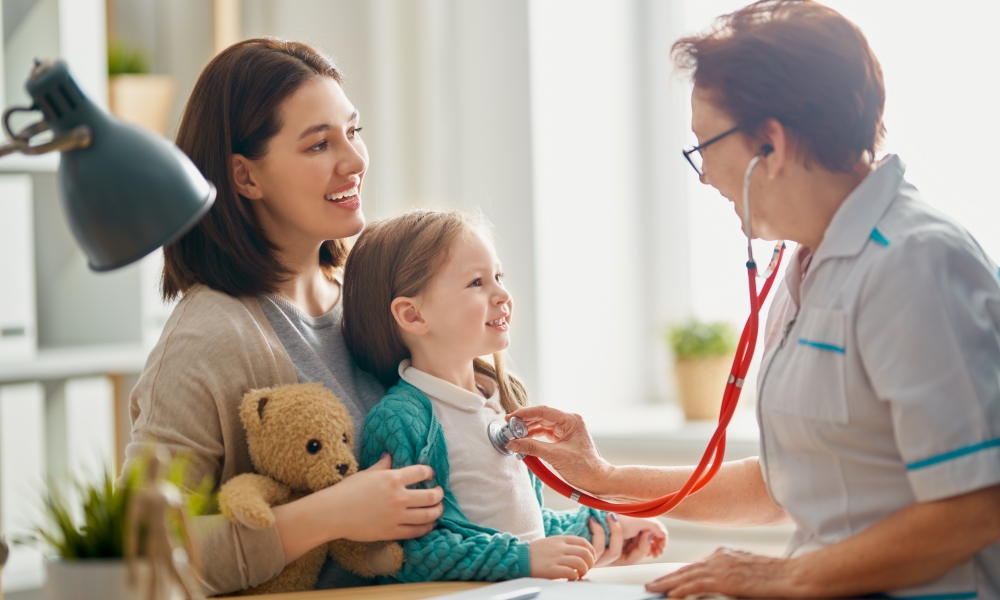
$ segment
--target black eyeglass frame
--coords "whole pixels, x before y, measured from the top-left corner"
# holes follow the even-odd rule
[[[691,154],[701,151],[712,144],[740,130],[738,125],[712,138],[701,144],[682,151],[684,157],[700,177],[704,176],[704,172],[697,167],[690,157]]]

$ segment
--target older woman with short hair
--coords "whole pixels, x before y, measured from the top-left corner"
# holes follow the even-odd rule
[[[880,66],[859,28],[830,8],[804,0],[765,0],[720,18],[713,31],[680,40],[673,46],[677,65],[693,75],[692,128],[701,145],[687,153],[702,182],[717,189],[744,218],[743,181],[752,160],[760,161],[749,182],[752,232],[758,237],[799,243],[768,315],[763,363],[757,385],[761,456],[724,464],[711,483],[676,507],[671,517],[713,524],[766,525],[790,521],[797,525],[785,557],[776,559],[726,549],[647,586],[675,597],[712,592],[744,597],[842,597],[884,592],[898,597],[946,599],[1000,598],[1000,290],[998,268],[962,226],[928,206],[904,176],[905,166],[898,156],[874,159],[883,134],[884,85]],[[692,468],[614,467],[602,460],[579,417],[541,406],[517,411],[538,438],[511,442],[510,449],[547,460],[574,486],[605,497],[648,500],[682,487]]]

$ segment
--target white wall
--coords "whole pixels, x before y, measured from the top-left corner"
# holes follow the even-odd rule
[[[545,0],[531,2],[532,108],[535,170],[541,385],[538,400],[592,416],[595,422],[614,409],[668,399],[675,394],[662,334],[665,323],[686,318],[690,309],[686,187],[677,185],[686,175],[679,151],[684,139],[682,123],[674,115],[687,102],[682,89],[672,80],[668,46],[679,31],[684,8],[681,3]]]
[[[635,111],[633,5],[599,0],[531,1],[532,122],[534,143],[536,236],[540,325],[540,367],[543,374],[536,395],[537,401],[587,414],[603,404],[634,401],[642,395],[642,301],[638,293],[641,277],[639,193],[635,128],[631,117]]]

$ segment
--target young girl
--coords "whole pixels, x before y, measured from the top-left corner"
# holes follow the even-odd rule
[[[368,415],[362,438],[362,464],[367,468],[388,451],[395,467],[426,463],[436,471],[432,484],[445,489],[444,511],[434,532],[402,543],[407,557],[397,579],[405,582],[454,579],[497,580],[529,576],[577,579],[595,563],[590,533],[606,540],[605,513],[587,508],[561,513],[542,508],[541,484],[516,457],[500,454],[487,439],[487,426],[528,403],[523,383],[504,369],[503,352],[508,345],[512,300],[502,282],[502,271],[484,222],[459,212],[416,211],[367,226],[347,260],[344,289],[344,337],[359,366],[377,376],[390,391]],[[662,554],[667,532],[658,521],[610,515],[630,541],[631,560]],[[478,357],[493,355],[492,363]]]

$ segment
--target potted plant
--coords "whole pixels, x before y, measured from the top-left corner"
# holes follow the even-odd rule
[[[119,43],[109,44],[108,61],[108,75],[109,108],[112,114],[125,121],[133,123],[165,136],[175,93],[175,79],[169,75],[149,75],[149,60],[139,48],[129,48]]]
[[[106,469],[99,481],[92,484],[74,482],[72,495],[51,484],[43,502],[44,523],[36,527],[32,535],[15,541],[40,546],[49,556],[46,562],[46,590],[49,600],[89,598],[120,600],[155,597],[164,600],[180,598],[173,581],[163,577],[154,577],[149,564],[141,554],[135,565],[134,578],[129,578],[129,566],[125,560],[130,502],[145,491],[143,479],[148,461],[140,461],[116,484],[110,469]],[[211,483],[206,481],[197,490],[181,496],[185,511],[190,514],[202,514],[209,510]],[[174,459],[170,464],[166,481],[176,483],[183,479],[185,459]],[[176,523],[170,523],[170,529],[180,538],[186,534]],[[148,527],[140,527],[139,536],[145,538]]]
[[[737,344],[737,337],[731,325],[724,322],[706,323],[693,318],[684,323],[668,327],[666,333],[667,342],[674,355],[674,369],[683,409],[687,420],[718,419],[722,397]]]

